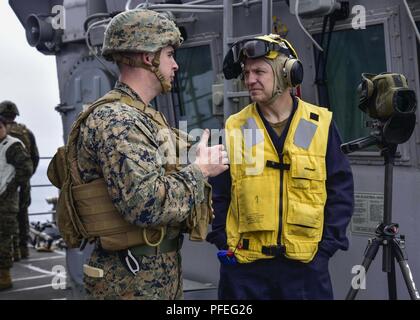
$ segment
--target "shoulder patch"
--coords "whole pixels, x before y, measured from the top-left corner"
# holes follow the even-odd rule
[[[311,122],[304,119],[300,119],[298,126],[295,132],[294,139],[294,144],[297,146],[307,150],[309,147],[311,143],[315,133],[318,127],[317,125]]]

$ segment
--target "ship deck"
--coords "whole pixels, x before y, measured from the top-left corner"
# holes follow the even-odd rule
[[[15,262],[11,272],[13,287],[9,289],[0,291],[0,300],[71,300],[80,299],[80,295],[75,298],[71,285],[67,280],[65,269],[66,263],[66,253],[62,250],[55,250],[51,252],[39,252],[30,246],[30,254],[28,258]],[[198,300],[217,299],[217,289],[214,285],[190,280],[184,278],[184,296],[185,300]]]

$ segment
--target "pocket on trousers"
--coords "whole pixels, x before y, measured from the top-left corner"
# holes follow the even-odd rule
[[[132,287],[132,285],[136,277],[129,271],[126,268],[121,262],[117,253],[94,253],[89,261],[89,265],[103,270],[103,277],[97,278],[84,275],[84,279],[86,291],[90,299],[122,299]],[[140,263],[140,271],[141,273],[141,260]]]

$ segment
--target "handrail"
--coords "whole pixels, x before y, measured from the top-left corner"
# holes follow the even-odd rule
[[[45,215],[49,215],[49,214],[53,215],[57,212],[55,211],[47,211],[49,212],[44,212],[32,213],[28,213],[28,216]]]
[[[32,185],[30,186],[35,188],[36,187],[49,187],[53,186],[51,183],[49,184],[42,184],[36,185]]]
[[[28,216],[33,216],[48,215],[52,215],[53,218],[56,212],[53,210],[51,211],[40,212],[28,213]],[[36,184],[32,185],[31,183],[31,188],[51,187],[56,187],[50,183],[51,184]],[[40,160],[50,160],[54,157],[50,156],[45,156],[47,157],[39,157]]]

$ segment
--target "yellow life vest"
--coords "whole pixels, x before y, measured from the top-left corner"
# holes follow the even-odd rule
[[[230,170],[232,179],[231,200],[227,216],[226,227],[228,245],[240,263],[246,263],[261,259],[272,258],[280,252],[288,258],[308,263],[312,260],[318,249],[318,244],[322,237],[324,217],[324,208],[326,201],[326,167],[325,158],[332,113],[325,109],[299,100],[297,109],[293,116],[284,144],[283,153],[279,156],[259,114],[255,104],[250,104],[240,112],[228,118],[226,125],[226,139],[230,163]]]

